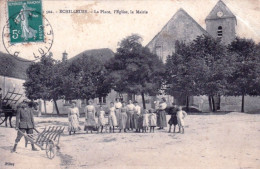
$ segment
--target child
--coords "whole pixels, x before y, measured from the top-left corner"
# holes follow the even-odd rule
[[[177,113],[177,117],[179,128],[182,129],[182,134],[184,134],[184,119],[187,115],[188,114],[184,111],[183,111],[181,106],[180,105],[179,110]]]
[[[141,113],[138,118],[138,131],[136,131],[140,133],[141,131],[142,129],[143,131],[143,116]]]
[[[112,102],[110,103],[109,116],[108,118],[109,122],[109,126],[110,128],[109,129],[111,134],[113,128],[113,132],[114,134],[114,130],[115,126],[119,125],[117,123],[117,121],[115,113],[115,109],[114,102]]]
[[[149,117],[148,110],[144,110],[143,119],[143,132],[147,132],[147,131],[149,124]]]
[[[149,118],[150,132],[152,132],[153,131],[154,133],[154,128],[156,127],[157,121],[156,113],[151,109],[149,111],[150,116],[149,114]]]
[[[170,126],[168,133],[169,132],[170,134],[171,130],[172,125],[174,125],[174,131],[173,131],[175,134],[176,125],[178,124],[178,120],[176,115],[178,110],[176,105],[175,105],[169,109],[169,113],[171,116],[170,121],[169,119],[168,123]],[[180,129],[179,127],[179,131],[180,133]]]
[[[105,111],[104,111],[102,106],[100,106],[100,110],[98,116],[98,127],[99,125],[98,129],[98,133],[100,128],[101,128],[101,134],[103,130],[103,128],[105,125],[106,124],[104,114],[105,116]]]

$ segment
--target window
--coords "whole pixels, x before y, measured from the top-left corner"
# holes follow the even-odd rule
[[[106,104],[106,97],[99,97],[99,104]]]
[[[223,33],[222,30],[222,26],[220,26],[218,27],[217,36],[218,38],[222,38]]]

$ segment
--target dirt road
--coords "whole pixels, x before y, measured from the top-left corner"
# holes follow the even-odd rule
[[[20,169],[25,168],[39,169],[44,168],[52,169],[53,168],[66,168],[70,169],[77,168],[94,168],[101,169],[106,168],[117,169],[146,169],[163,169],[167,168],[186,169],[224,169],[242,169],[260,168],[260,115],[253,115],[238,113],[230,113],[225,115],[190,115],[185,119],[186,127],[185,134],[171,133],[167,133],[167,130],[156,130],[155,133],[130,133],[96,134],[85,134],[83,131],[75,135],[69,136],[67,131],[61,139],[61,148],[56,158],[52,160],[47,159],[44,151],[32,152],[29,147],[25,148],[23,139],[19,144],[17,153],[9,153],[12,147],[16,136],[16,130],[0,126],[0,168]],[[48,125],[67,125],[67,118],[45,118],[36,118],[38,129]],[[80,119],[82,125],[84,118]]]

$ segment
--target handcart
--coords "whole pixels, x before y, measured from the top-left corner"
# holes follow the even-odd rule
[[[3,98],[0,98],[0,125],[5,122],[5,126],[7,127],[7,121],[9,117],[10,128],[15,126],[15,119],[12,120],[12,117],[16,115],[16,110],[15,108],[19,100],[22,98],[23,94],[22,94],[19,89],[18,92],[15,88],[12,90],[8,90],[6,94]]]
[[[39,132],[39,131],[35,129],[33,130],[37,132],[33,134],[27,134],[18,129],[18,130],[25,138],[25,146],[27,147],[28,142],[30,142],[30,144],[34,144],[39,147],[42,149],[40,150],[45,150],[46,152],[46,154],[49,159],[53,159],[55,157],[57,148],[58,149],[60,149],[59,146],[60,136],[63,132],[65,128],[66,127],[60,126],[49,126],[47,129],[46,126],[42,132]]]

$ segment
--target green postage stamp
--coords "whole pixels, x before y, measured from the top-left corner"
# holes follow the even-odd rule
[[[26,1],[8,1],[7,5],[8,7],[9,26],[10,36],[10,43],[12,44],[16,43],[37,42],[43,42],[44,40],[43,18],[42,15],[42,4],[41,0],[30,0]]]

